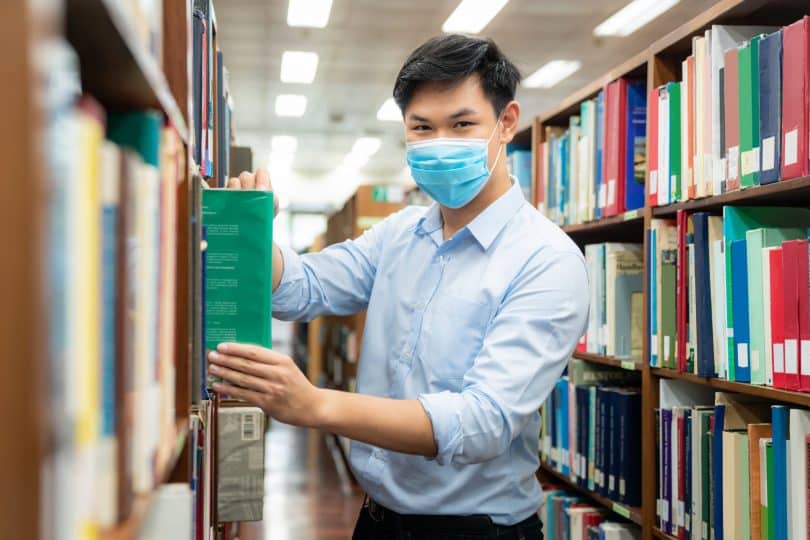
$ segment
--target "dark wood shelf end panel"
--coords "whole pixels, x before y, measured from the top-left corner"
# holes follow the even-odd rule
[[[574,358],[593,363],[601,364],[628,370],[637,371],[641,370],[642,362],[626,359],[622,359],[590,353],[575,351],[572,355]]]

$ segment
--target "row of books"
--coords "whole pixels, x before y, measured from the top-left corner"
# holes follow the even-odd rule
[[[175,364],[176,185],[184,173],[182,145],[173,127],[164,125],[162,114],[154,111],[107,111],[90,95],[81,95],[77,57],[66,43],[56,41],[47,45],[49,68],[44,90],[46,115],[45,146],[48,202],[45,288],[48,300],[49,363],[46,372],[48,403],[48,442],[43,468],[45,492],[49,493],[46,526],[60,536],[112,526],[129,514],[133,495],[153,489],[157,464],[164,463],[170,450],[164,442],[175,436]]]
[[[539,513],[543,525],[544,537],[550,540],[638,540],[641,532],[637,526],[627,523],[623,523],[609,520],[607,511],[593,506],[580,496],[561,487],[551,484],[542,485],[545,501]]]
[[[524,198],[528,201],[532,201],[532,154],[530,150],[509,147],[506,160],[508,172],[511,176],[515,177],[523,192]]]
[[[163,25],[163,0],[125,0],[117,3],[122,15],[131,28],[132,33],[144,49],[149,52],[159,64],[163,62],[162,53],[163,47],[162,43]]]
[[[541,408],[541,429],[540,452],[543,461],[580,486],[600,494],[614,501],[632,506],[640,505],[641,480],[639,467],[640,449],[641,396],[637,386],[640,382],[637,371],[623,370],[572,359],[569,363],[567,374],[557,381],[553,390]]]
[[[661,531],[683,539],[724,538],[807,539],[809,526],[807,509],[810,498],[808,491],[807,468],[810,438],[810,411],[777,405],[751,396],[713,392],[708,388],[684,381],[660,380],[660,408],[656,410],[658,490],[657,514]]]
[[[551,220],[560,225],[578,224],[644,207],[644,187],[646,164],[646,87],[644,82],[619,79],[608,84],[597,97],[580,103],[580,114],[570,117],[568,127],[546,126],[544,141],[539,148],[538,206]]]
[[[676,220],[653,220],[648,232],[650,364],[700,375],[793,390],[810,391],[810,308],[808,278],[808,228],[810,224],[810,210],[790,207],[740,207],[726,206],[720,216],[705,212],[678,213]]]
[[[228,72],[224,65],[223,53],[216,43],[216,32],[213,6],[211,0],[189,0],[193,3],[192,40],[192,105],[194,128],[193,157],[203,177],[216,179],[218,185],[225,186],[229,173],[230,149],[233,102],[230,92]]]
[[[682,80],[651,89],[648,101],[650,106],[649,205],[655,206],[728,192],[808,175],[810,160],[808,153],[810,101],[810,17],[806,17],[781,29],[775,27],[714,25],[701,36],[693,38],[691,55],[682,62]]]
[[[643,276],[644,272],[643,249],[642,244],[622,243],[600,243],[585,245],[585,255],[590,285],[589,317],[587,329],[577,347],[580,351],[626,359],[641,359],[643,342]]]

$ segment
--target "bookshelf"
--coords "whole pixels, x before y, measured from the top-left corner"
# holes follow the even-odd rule
[[[572,116],[580,114],[580,102],[595,98],[608,83],[621,77],[646,81],[647,92],[665,83],[680,80],[681,63],[692,51],[692,37],[702,33],[714,24],[782,26],[794,22],[810,12],[807,2],[803,0],[721,0],[671,32],[660,37],[645,48],[535,117],[530,125],[533,156],[532,175],[536,193],[542,192],[543,166],[539,157],[549,128],[567,127]],[[810,408],[810,394],[714,378],[706,378],[669,369],[650,367],[648,363],[650,344],[647,316],[649,297],[648,284],[645,276],[643,288],[643,359],[637,366],[641,373],[642,414],[641,425],[641,450],[642,504],[633,520],[641,526],[642,538],[674,539],[660,530],[656,513],[657,489],[655,410],[659,402],[659,381],[663,379],[679,379],[721,391],[760,397],[773,402]],[[789,180],[651,208],[646,195],[643,207],[630,212],[600,219],[562,226],[563,230],[584,250],[585,245],[604,242],[628,242],[647,243],[645,232],[655,218],[674,218],[679,210],[692,211],[720,210],[724,205],[768,206],[810,206],[810,177],[806,176]],[[621,360],[600,355],[576,352],[573,357],[589,362],[622,368]],[[578,493],[583,491],[545,464],[541,464],[539,473],[545,473]],[[611,510],[612,501],[590,496],[591,500]],[[644,276],[651,264],[644,249]]]
[[[585,352],[575,351],[572,356],[575,358],[587,361],[592,363],[610,366],[627,370],[636,371],[641,370],[641,360],[636,361],[628,359],[621,359],[613,357],[589,353]]]
[[[559,472],[547,463],[541,462],[539,474],[544,474],[551,477],[552,482],[561,484],[564,487],[580,494],[595,502],[601,507],[607,509],[615,514],[635,523],[641,526],[642,520],[641,508],[629,506],[615,502],[595,492],[581,486],[573,482],[567,477]]]

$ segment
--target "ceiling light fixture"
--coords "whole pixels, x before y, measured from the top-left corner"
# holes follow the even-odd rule
[[[289,0],[287,19],[287,25],[294,27],[306,27],[323,28],[327,26],[329,20],[332,4],[332,0]]]
[[[307,99],[305,95],[283,94],[276,97],[275,106],[275,112],[277,116],[284,117],[302,117],[306,111]]]
[[[342,165],[346,168],[353,170],[359,169],[363,167],[368,163],[370,156],[366,155],[359,154],[353,153],[348,153],[344,158]]]
[[[680,0],[634,0],[597,26],[592,33],[597,36],[628,36],[680,2]]]
[[[277,135],[271,137],[271,151],[274,153],[284,153],[291,154],[295,152],[299,143],[295,136],[287,135]]]
[[[398,106],[395,102],[393,98],[388,98],[379,108],[376,116],[379,121],[392,122],[402,122],[403,118],[402,113]]]
[[[560,60],[553,60],[544,65],[532,74],[525,78],[522,84],[527,88],[551,88],[580,69],[581,65],[580,61]]]
[[[446,33],[466,33],[475,34],[480,32],[492,20],[509,0],[462,0],[461,2],[451,14],[442,26],[442,31]]]
[[[362,156],[369,157],[376,153],[381,148],[381,140],[376,137],[360,137],[354,144],[350,153]]]
[[[285,51],[282,55],[281,73],[280,76],[282,82],[287,83],[297,83],[310,84],[314,81],[318,64],[318,54],[313,52],[295,51]]]

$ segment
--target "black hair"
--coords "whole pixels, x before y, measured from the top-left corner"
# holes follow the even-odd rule
[[[491,102],[498,117],[505,106],[514,99],[517,85],[520,79],[520,72],[491,39],[472,37],[456,34],[450,34],[433,37],[411,53],[400,70],[394,86],[393,96],[400,109],[404,112],[418,86],[424,82],[441,81],[456,85],[475,73],[479,76],[484,92]]]

